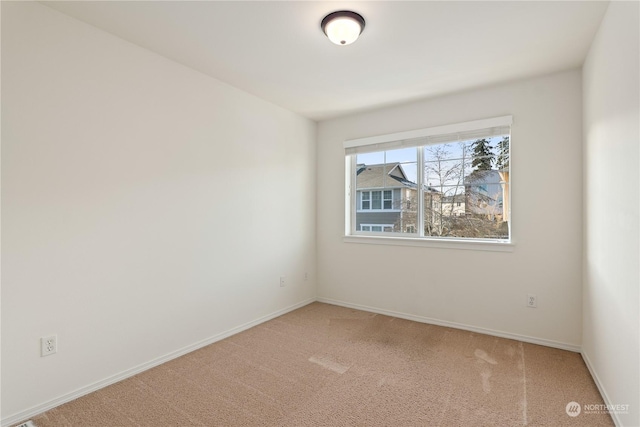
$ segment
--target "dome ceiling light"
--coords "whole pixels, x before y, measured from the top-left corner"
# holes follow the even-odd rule
[[[330,41],[338,45],[347,45],[355,42],[364,29],[365,25],[365,20],[360,14],[350,11],[343,10],[331,13],[324,17],[321,23],[321,28]]]

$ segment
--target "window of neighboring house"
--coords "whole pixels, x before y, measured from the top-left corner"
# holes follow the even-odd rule
[[[360,231],[379,232],[391,232],[393,229],[393,224],[361,224],[360,227]]]
[[[503,243],[510,243],[510,134],[511,116],[496,118],[344,142],[348,168],[348,221],[347,235],[374,233],[385,233],[391,236],[431,239],[478,240]]]
[[[371,193],[369,192],[362,192],[361,195],[361,200],[360,209],[363,210],[370,210],[371,208]]]
[[[360,199],[359,210],[389,210],[393,209],[393,190],[377,190],[375,191],[360,191]]]

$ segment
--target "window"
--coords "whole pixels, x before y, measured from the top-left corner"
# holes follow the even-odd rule
[[[379,190],[375,191],[360,191],[360,199],[359,210],[392,210],[393,198],[392,200],[393,191],[387,190]]]
[[[496,118],[349,141],[345,142],[348,171],[347,235],[372,234],[423,239],[476,240],[504,243],[510,242],[510,134],[511,116]]]
[[[391,224],[361,224],[360,226],[360,230],[362,231],[379,232],[389,232],[393,231],[393,225]]]
[[[363,192],[361,195],[361,204],[360,209],[363,210],[370,210],[371,208],[371,193],[369,192]]]

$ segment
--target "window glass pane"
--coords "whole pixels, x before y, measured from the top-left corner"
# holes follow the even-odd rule
[[[364,210],[369,210],[371,205],[370,204],[370,192],[365,191],[363,192],[358,192],[357,196],[360,201],[359,208],[359,209]]]
[[[372,191],[372,209],[381,209],[381,192],[379,191]]]
[[[371,229],[364,230],[360,225],[365,224],[377,227],[377,232],[412,233],[406,230],[408,226],[413,226],[413,234],[417,228],[417,200],[418,148],[409,148],[383,151],[356,155],[356,178],[357,198],[360,202],[356,215],[355,229],[362,231],[375,231]]]
[[[383,208],[386,210],[391,210],[393,206],[392,207],[393,198],[392,200],[393,191],[389,190],[385,190],[383,193]]]
[[[379,233],[382,232],[394,232],[394,225],[392,224],[361,224],[359,228],[360,231],[373,232]]]
[[[505,135],[479,140],[428,146],[424,148],[424,180],[425,188],[423,204],[424,232],[426,236],[464,238],[509,239],[508,221],[509,211],[504,199],[508,197],[509,187],[509,139]]]

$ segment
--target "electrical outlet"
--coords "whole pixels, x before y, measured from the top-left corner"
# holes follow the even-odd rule
[[[307,281],[308,279],[308,272],[305,272],[304,276],[304,280]]]
[[[533,308],[537,308],[537,299],[536,295],[530,294],[528,294],[527,297],[527,307]]]
[[[29,420],[25,422],[16,426],[17,427],[35,427],[35,426],[31,420]]]
[[[280,287],[285,287],[285,277],[283,276],[281,277],[280,278]]]
[[[53,354],[57,352],[57,335],[50,335],[52,336],[42,337],[41,340],[41,357],[47,356]]]

